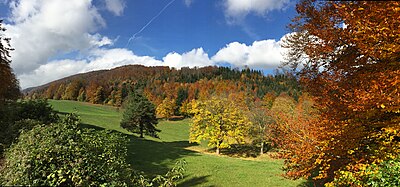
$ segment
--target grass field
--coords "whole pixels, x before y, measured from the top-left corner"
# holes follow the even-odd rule
[[[160,139],[150,138],[141,139],[121,128],[119,124],[122,114],[117,108],[71,101],[64,101],[48,100],[55,110],[66,113],[75,112],[80,116],[85,127],[116,130],[127,134],[131,140],[128,149],[128,161],[132,164],[135,169],[142,171],[149,175],[163,174],[175,165],[176,161],[183,159],[187,162],[185,176],[184,180],[178,186],[270,186],[274,187],[283,186],[300,186],[304,185],[305,180],[300,180],[294,181],[286,179],[281,176],[282,172],[281,168],[283,163],[281,160],[277,160],[266,157],[251,160],[224,156],[218,156],[214,154],[195,151],[204,149],[204,145],[190,144],[188,141],[190,120],[174,121],[160,121],[157,127],[161,130]]]

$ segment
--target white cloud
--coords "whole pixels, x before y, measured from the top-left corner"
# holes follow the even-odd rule
[[[9,19],[12,24],[4,25],[7,28],[6,35],[11,37],[11,45],[16,49],[12,53],[12,62],[11,66],[18,75],[24,74],[28,74],[42,65],[47,63],[48,59],[59,54],[63,54],[75,51],[87,50],[88,48],[96,47],[110,43],[110,39],[96,35],[90,34],[100,28],[105,26],[105,22],[95,7],[91,4],[91,0],[53,0],[49,1],[41,0],[16,0],[10,1],[11,15]]]
[[[177,68],[188,67],[192,68],[197,66],[198,67],[202,67],[212,65],[214,65],[214,62],[213,62],[209,59],[208,54],[204,52],[205,51],[201,48],[197,48],[199,49],[194,49],[189,52],[183,53],[182,55],[174,52],[167,54],[163,59],[164,62],[163,65]]]
[[[91,52],[91,56],[89,58],[89,63],[83,68],[81,72],[85,72],[104,69],[109,69],[125,65],[134,64],[139,64],[147,66],[158,66],[162,64],[162,61],[157,60],[153,57],[145,56],[137,56],[131,51],[127,49],[121,48],[115,48],[113,49],[98,49]]]
[[[123,13],[124,9],[126,5],[124,0],[105,0],[106,8],[115,15],[117,16],[121,16]]]
[[[288,5],[290,0],[224,0],[225,15],[228,20],[228,22],[232,23],[242,19],[246,16],[251,13],[255,13],[262,16],[266,14],[268,12],[274,10],[279,10],[283,9]]]
[[[26,88],[34,86],[42,85],[55,80],[68,76],[73,75],[81,71],[86,65],[86,61],[84,60],[80,61],[70,60],[60,60],[58,61],[53,61],[46,64],[41,65],[36,69],[33,71],[19,75],[18,77],[20,81],[20,85],[23,89]]]
[[[271,40],[267,40],[255,41],[252,45],[248,45],[241,43],[237,42],[233,42],[227,45],[223,48],[218,51],[211,59],[215,62],[226,62],[236,67],[242,67],[246,65],[252,68],[277,68],[283,60],[283,55],[286,50],[281,47],[282,39],[279,41]]]

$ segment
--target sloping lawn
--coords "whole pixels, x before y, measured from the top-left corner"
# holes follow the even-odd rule
[[[285,187],[302,185],[305,181],[301,180],[294,181],[286,179],[281,176],[282,172],[281,168],[284,163],[280,160],[270,159],[266,157],[262,159],[250,160],[220,156],[210,153],[203,153],[195,151],[204,149],[204,145],[190,144],[188,141],[190,120],[186,119],[181,121],[160,121],[158,127],[161,131],[159,139],[148,137],[141,139],[135,135],[124,130],[118,125],[123,114],[119,109],[112,107],[72,101],[48,100],[54,109],[62,113],[76,112],[81,118],[84,127],[115,130],[127,134],[131,140],[128,149],[128,160],[135,169],[142,171],[149,175],[163,174],[173,167],[176,162],[183,159],[187,162],[185,176],[184,180],[178,186],[268,186],[276,187],[281,186]]]

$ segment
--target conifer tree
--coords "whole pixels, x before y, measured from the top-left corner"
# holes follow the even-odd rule
[[[154,137],[158,137],[157,132],[161,132],[155,127],[158,122],[156,116],[155,110],[155,106],[143,95],[136,92],[132,92],[129,96],[126,108],[122,119],[120,124],[122,128],[134,133],[138,133],[142,139],[144,134]]]

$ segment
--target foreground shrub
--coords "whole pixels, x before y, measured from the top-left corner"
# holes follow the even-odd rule
[[[2,155],[3,151],[11,145],[16,139],[19,135],[21,130],[28,130],[32,129],[34,125],[41,124],[49,124],[57,121],[58,117],[56,113],[52,108],[47,102],[46,100],[23,100],[25,101],[3,103],[0,107],[0,155]]]
[[[108,131],[95,131],[91,129],[79,129],[76,120],[65,120],[64,122],[43,126],[44,125],[35,126],[31,131],[23,132],[18,139],[18,143],[14,144],[5,154],[5,160],[4,167],[1,172],[1,181],[3,185],[43,185],[58,186],[62,185],[87,186],[127,186],[132,178],[132,173],[125,159],[127,152],[126,146],[128,139],[119,133]],[[66,119],[74,119],[73,116]]]
[[[359,166],[357,171],[338,171],[337,176],[333,182],[326,186],[357,186],[386,187],[395,187],[400,186],[400,160],[398,157],[397,159],[385,161],[379,164],[363,164]]]
[[[15,124],[22,127],[17,129],[24,129],[18,139],[17,143],[13,144],[5,153],[5,161],[3,167],[0,171],[0,185],[22,185],[45,186],[157,186],[162,186],[169,187],[176,186],[177,182],[183,178],[184,165],[184,161],[178,162],[176,166],[164,175],[159,175],[152,179],[147,179],[137,171],[132,170],[129,164],[126,162],[128,138],[119,132],[112,132],[108,130],[97,131],[93,129],[82,129],[78,127],[79,123],[78,117],[73,114],[68,114],[64,119],[57,123],[48,125],[38,125],[36,120],[22,120]]]

